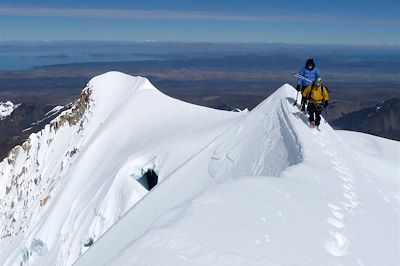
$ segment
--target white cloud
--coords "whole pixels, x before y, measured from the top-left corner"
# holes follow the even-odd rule
[[[352,18],[320,15],[318,16],[307,15],[303,16],[294,16],[289,14],[285,15],[258,15],[243,13],[236,13],[185,11],[151,10],[137,10],[115,9],[93,9],[61,8],[39,7],[27,7],[3,6],[0,10],[0,15],[5,16],[33,16],[56,17],[73,17],[96,18],[111,18],[134,19],[143,19],[147,20],[156,19],[179,20],[209,20],[232,21],[280,21],[284,22],[307,21],[352,23],[361,24],[393,24],[398,25],[400,20],[396,19],[384,19]]]

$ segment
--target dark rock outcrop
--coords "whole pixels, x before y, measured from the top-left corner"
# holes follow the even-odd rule
[[[32,104],[27,104],[23,103],[16,108],[11,114],[0,121],[0,160],[6,157],[11,148],[21,144],[28,138],[30,134],[40,131],[43,127],[58,115],[65,108],[48,113],[56,106]]]
[[[362,132],[394,140],[400,141],[400,99],[396,98],[392,98],[372,107],[364,108],[358,111],[347,114],[338,119],[334,120],[332,124],[337,129],[342,129]]]

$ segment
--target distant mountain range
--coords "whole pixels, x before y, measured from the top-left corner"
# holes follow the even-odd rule
[[[39,131],[62,111],[68,107],[49,105],[32,104],[24,103],[22,104],[12,104],[13,111],[1,117],[0,122],[0,159],[5,158],[9,151],[14,147],[23,143],[31,134]],[[332,121],[331,124],[337,129],[341,129],[361,132],[399,141],[400,141],[400,99],[393,98],[371,107],[364,108],[358,111],[349,113],[344,115],[340,118]],[[229,110],[233,110],[230,106],[222,104],[216,109]],[[7,106],[11,108],[11,102],[3,103],[4,110]]]
[[[39,131],[62,111],[65,108],[61,106],[30,104],[23,103],[18,105],[14,105],[10,102],[6,105],[16,107],[8,113],[4,112],[8,115],[1,116],[0,123],[0,157],[1,159],[5,158],[7,154],[14,146],[22,144],[29,136],[31,134]]]
[[[340,118],[333,121],[334,128],[362,132],[382,137],[400,141],[400,98],[391,98],[391,99],[384,101],[376,106],[364,108],[358,111],[346,114]]]

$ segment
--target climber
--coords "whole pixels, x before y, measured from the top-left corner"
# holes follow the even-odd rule
[[[310,126],[312,128],[316,127],[318,128],[320,124],[321,118],[321,112],[323,108],[327,108],[329,99],[329,96],[327,87],[323,85],[321,77],[317,77],[315,81],[305,88],[302,94],[303,99],[309,103],[307,108],[309,116]]]
[[[315,66],[314,60],[310,58],[306,62],[305,66],[300,70],[299,75],[300,75],[307,79],[301,79],[299,78],[297,83],[296,90],[299,91],[303,92],[307,86],[308,86],[312,83],[309,81],[313,81],[320,77],[320,73],[319,69]],[[305,111],[306,103],[306,99],[303,97],[301,101],[301,111],[303,112]]]

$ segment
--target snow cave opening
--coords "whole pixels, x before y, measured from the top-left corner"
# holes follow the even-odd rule
[[[150,191],[153,187],[157,185],[158,181],[158,176],[156,172],[152,169],[148,169],[143,175],[142,177],[138,179],[138,182],[148,190]]]

